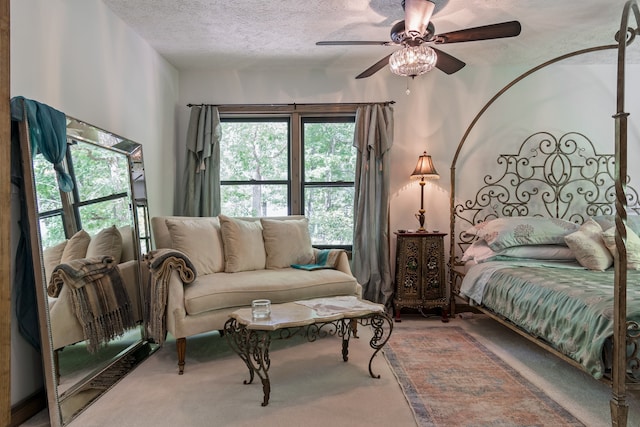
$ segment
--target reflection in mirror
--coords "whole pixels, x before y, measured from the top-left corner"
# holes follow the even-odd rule
[[[55,169],[38,151],[30,156],[35,197],[35,213],[39,234],[39,246],[34,245],[34,259],[40,257],[43,273],[36,272],[36,284],[45,288],[46,324],[40,326],[49,330],[50,345],[42,344],[43,351],[50,347],[51,369],[44,369],[55,389],[46,391],[56,396],[57,409],[49,411],[52,425],[65,425],[154,350],[144,337],[144,298],[139,261],[150,245],[142,147],[138,144],[67,116],[67,150],[62,165],[73,181],[73,188],[67,192],[59,190]]]

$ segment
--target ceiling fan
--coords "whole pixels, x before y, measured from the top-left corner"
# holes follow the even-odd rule
[[[391,71],[398,75],[414,77],[425,73],[435,67],[448,74],[452,74],[463,68],[466,64],[462,61],[436,48],[428,46],[426,44],[443,44],[512,37],[519,35],[522,27],[518,21],[512,21],[470,28],[435,35],[435,27],[430,20],[436,5],[431,0],[402,0],[402,6],[405,12],[405,20],[395,23],[390,31],[391,41],[319,41],[315,45],[365,45],[402,46],[402,48],[386,56],[357,76],[356,79],[369,77],[389,64]]]

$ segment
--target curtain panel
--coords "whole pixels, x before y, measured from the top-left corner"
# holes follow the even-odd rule
[[[220,151],[221,127],[218,108],[213,106],[192,106],[191,111],[186,143],[186,163],[184,175],[184,185],[185,189],[183,203],[182,216],[199,216],[203,217],[216,216],[220,213],[221,206],[220,191]]]
[[[371,301],[386,304],[390,301],[393,291],[389,254],[390,254],[389,231],[389,203],[390,169],[389,151],[393,142],[393,110],[390,105],[372,104],[357,108],[354,141],[354,146],[358,149],[355,182],[353,259],[353,274],[363,287],[363,297]]]

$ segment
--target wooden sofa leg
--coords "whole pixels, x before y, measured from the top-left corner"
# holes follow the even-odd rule
[[[176,339],[176,346],[178,358],[179,375],[183,375],[184,371],[185,360],[186,348],[186,338],[180,338]]]

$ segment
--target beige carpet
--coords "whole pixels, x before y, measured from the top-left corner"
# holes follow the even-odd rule
[[[272,343],[270,376],[271,382],[271,393],[269,405],[261,408],[262,388],[259,378],[247,386],[242,381],[248,378],[248,371],[241,359],[229,350],[224,340],[216,334],[188,339],[185,373],[182,377],[177,374],[176,357],[174,342],[170,342],[144,362],[103,397],[74,420],[71,426],[262,426],[341,426],[352,425],[389,426],[415,426],[412,412],[393,373],[383,355],[379,353],[372,366],[374,373],[382,375],[380,379],[371,378],[368,372],[368,362],[373,350],[369,346],[370,330],[360,327],[361,338],[350,341],[348,362],[342,362],[340,338],[331,337],[310,343],[299,339]]]
[[[373,371],[382,375],[380,379],[373,379],[368,375],[367,366],[371,351],[368,344],[369,331],[361,328],[362,339],[351,341],[348,363],[342,362],[339,339],[331,338],[312,343],[293,341],[274,343],[272,347],[270,376],[272,384],[270,404],[261,408],[262,389],[259,381],[247,386],[241,382],[248,378],[246,366],[216,334],[188,340],[187,363],[184,376],[177,375],[175,344],[170,341],[72,422],[70,427],[101,426],[266,426],[417,426],[412,411],[386,359],[380,354],[374,359]],[[422,330],[426,332],[432,327],[454,326],[462,328],[588,427],[611,426],[609,412],[610,388],[542,350],[490,319],[475,315],[469,319],[456,318],[447,324],[440,323],[440,319],[403,316],[403,322],[394,324],[395,332]],[[627,397],[630,408],[629,427],[640,427],[640,393],[635,392]],[[25,423],[24,427],[44,426],[46,414],[40,414]]]

